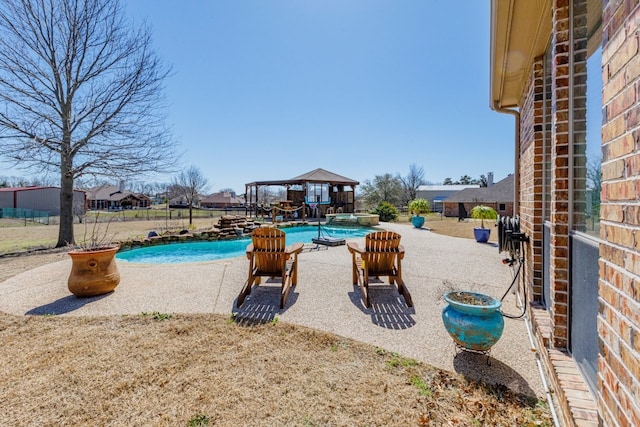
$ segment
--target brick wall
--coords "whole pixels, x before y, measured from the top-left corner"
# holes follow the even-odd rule
[[[554,0],[552,24],[553,39],[552,44],[552,77],[551,98],[553,114],[551,137],[551,201],[550,220],[551,224],[550,267],[550,303],[548,308],[552,319],[552,345],[559,348],[567,348],[568,326],[569,240],[569,211],[570,207],[569,192],[570,143],[569,136],[569,26],[569,2],[565,0]]]
[[[502,203],[488,202],[484,202],[481,204],[494,208],[499,215],[504,216],[513,216],[513,203],[511,202]],[[446,202],[446,200],[443,204],[443,212],[444,216],[449,217],[458,217],[458,212],[459,202]],[[471,217],[471,209],[480,203],[474,202],[464,202],[463,204],[467,213],[467,217]],[[499,209],[501,204],[504,204],[505,209],[503,210]],[[493,227],[494,221],[490,221],[490,226]],[[485,221],[485,227],[487,224]]]
[[[544,119],[543,115],[544,101],[544,66],[542,58],[538,58],[534,63],[530,78],[525,88],[520,111],[520,192],[519,196],[521,228],[531,239],[525,252],[525,264],[524,279],[529,289],[529,294],[532,300],[538,302],[542,301],[542,270],[543,256],[542,252],[543,234],[542,200],[543,194],[543,169],[544,165],[543,140]]]
[[[640,426],[640,147],[640,64],[639,45],[640,7],[637,0],[603,2],[603,116],[602,141],[603,145],[601,229],[600,266],[598,331],[600,338],[600,353],[598,363],[598,405],[600,415],[605,425]]]

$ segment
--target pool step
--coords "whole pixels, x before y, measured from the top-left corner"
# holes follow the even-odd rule
[[[341,224],[358,225],[358,219],[356,218],[347,218],[333,217],[329,217],[326,223],[329,224]]]

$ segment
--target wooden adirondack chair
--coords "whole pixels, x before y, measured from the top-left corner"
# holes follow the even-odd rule
[[[369,277],[387,276],[390,284],[395,284],[398,291],[403,297],[408,307],[413,307],[412,299],[402,279],[401,261],[405,253],[404,248],[400,243],[401,236],[397,233],[388,231],[381,231],[368,234],[365,238],[365,249],[361,249],[356,242],[348,242],[347,247],[352,256],[353,267],[352,272],[353,284],[359,284],[365,306],[370,308]]]
[[[251,291],[254,284],[259,285],[262,277],[280,277],[282,284],[280,309],[284,309],[290,288],[297,284],[297,257],[303,248],[303,244],[298,242],[289,247],[285,247],[285,232],[276,228],[262,227],[255,229],[252,233],[252,243],[247,246],[246,253],[250,263],[248,279],[237,299],[237,308],[242,305],[246,297]]]

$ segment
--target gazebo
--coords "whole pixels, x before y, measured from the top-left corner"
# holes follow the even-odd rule
[[[307,213],[304,206],[313,203],[317,203],[322,216],[326,215],[327,211],[340,211],[346,213],[353,213],[355,209],[355,189],[359,182],[321,168],[319,168],[290,179],[265,181],[257,181],[245,184],[245,196],[248,208],[255,214],[260,206],[269,205],[269,200],[259,200],[261,187],[272,186],[284,186],[286,190],[285,200],[280,200],[280,209],[291,210],[303,207],[304,217]]]

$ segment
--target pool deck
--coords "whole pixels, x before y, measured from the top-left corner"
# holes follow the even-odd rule
[[[536,352],[532,349],[524,320],[506,318],[503,336],[491,350],[490,365],[484,355],[458,351],[442,324],[441,312],[445,304],[441,296],[449,290],[468,290],[487,294],[500,298],[511,284],[513,270],[501,262],[505,254],[499,254],[495,244],[478,244],[474,240],[443,236],[407,225],[383,223],[382,228],[400,232],[406,253],[403,263],[403,277],[416,307],[408,308],[401,297],[386,284],[371,284],[372,307],[367,310],[361,302],[359,288],[351,283],[351,257],[345,246],[330,247],[307,244],[299,258],[298,285],[292,289],[285,309],[279,310],[279,283],[264,283],[253,291],[240,309],[235,307],[235,300],[247,278],[248,261],[245,257],[197,263],[162,265],[118,263],[121,276],[120,285],[111,294],[90,298],[78,298],[69,293],[66,283],[71,265],[70,260],[53,263],[25,272],[0,283],[0,311],[15,315],[41,315],[86,316],[131,314],[136,315],[142,312],[230,314],[260,321],[279,320],[329,332],[384,348],[446,370],[455,371],[471,379],[502,384],[518,392],[543,397],[544,391],[536,363]],[[511,314],[520,313],[513,294],[509,292],[502,309]],[[362,244],[365,238],[355,238]]]

